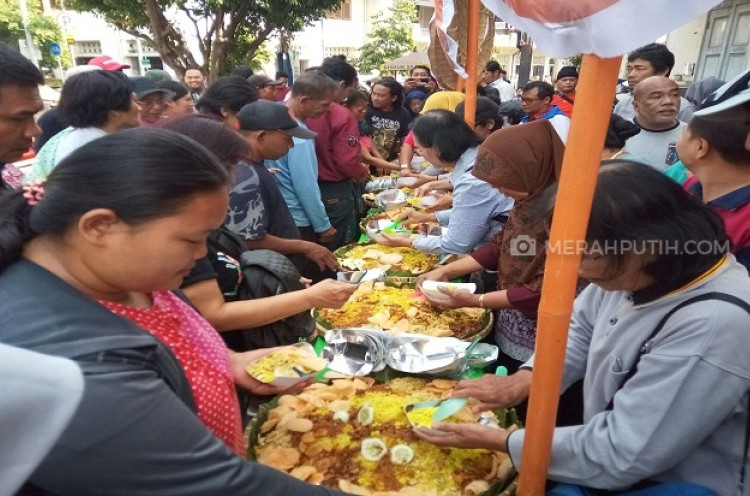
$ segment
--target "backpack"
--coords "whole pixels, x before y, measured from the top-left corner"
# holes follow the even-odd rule
[[[209,235],[208,243],[209,257],[214,261],[220,252],[239,260],[243,276],[235,296],[225,296],[225,301],[237,301],[263,298],[302,289],[306,287],[300,282],[301,275],[289,258],[275,251],[263,249],[255,250],[247,250],[243,239],[223,226]],[[221,335],[231,350],[241,351],[285,345],[307,340],[315,331],[315,323],[310,313],[305,311],[266,325],[254,328],[222,332]]]

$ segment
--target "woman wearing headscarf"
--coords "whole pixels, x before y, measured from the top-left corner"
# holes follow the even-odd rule
[[[497,290],[479,295],[458,291],[444,290],[450,298],[433,301],[426,297],[433,305],[451,308],[478,307],[496,310],[494,337],[501,350],[500,362],[513,372],[533,354],[536,334],[536,321],[545,261],[544,247],[546,232],[543,222],[528,222],[527,214],[538,195],[557,180],[561,168],[564,146],[549,122],[542,120],[525,125],[502,129],[489,136],[480,147],[472,174],[515,200],[515,204],[503,229],[487,244],[467,257],[422,275],[417,281],[430,280],[445,281],[484,269],[498,271]]]

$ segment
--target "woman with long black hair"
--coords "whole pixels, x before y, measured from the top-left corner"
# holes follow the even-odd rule
[[[230,354],[213,328],[170,290],[177,288],[197,259],[206,255],[206,235],[221,225],[227,211],[229,174],[213,155],[195,142],[168,130],[134,129],[103,137],[79,148],[59,164],[45,183],[35,183],[0,196],[0,340],[5,344],[74,360],[84,373],[84,396],[68,427],[29,480],[35,494],[73,494],[82,496],[137,495],[329,495],[334,491],[308,485],[271,469],[244,461],[240,414],[234,389],[236,383],[265,394],[264,384],[254,383],[244,368],[258,354]]]

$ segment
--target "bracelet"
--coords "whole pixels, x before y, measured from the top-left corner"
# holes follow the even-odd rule
[[[409,164],[405,163],[401,163],[403,164],[400,164],[400,168],[403,169],[407,169],[409,168]]]
[[[479,296],[479,298],[478,303],[480,308],[485,308],[484,299],[485,295],[484,293]]]

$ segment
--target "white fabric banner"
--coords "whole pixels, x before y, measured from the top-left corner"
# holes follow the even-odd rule
[[[721,0],[482,0],[483,4],[504,21],[529,34],[533,40],[547,56],[564,58],[579,54],[595,54],[601,57],[614,57],[651,42],[719,4]],[[446,5],[454,0],[442,0],[446,15],[450,9]]]

